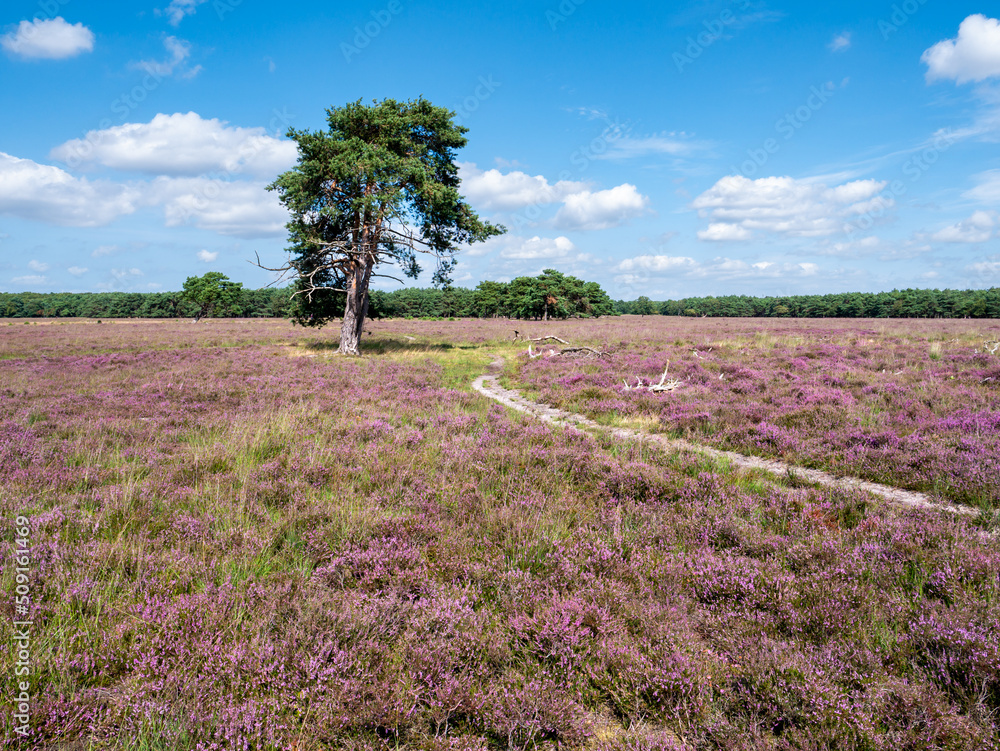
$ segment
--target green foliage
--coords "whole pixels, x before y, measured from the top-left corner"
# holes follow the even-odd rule
[[[458,246],[482,241],[505,230],[481,220],[461,197],[455,150],[466,145],[465,128],[453,123],[454,113],[420,98],[404,103],[389,99],[366,106],[359,101],[327,111],[328,130],[312,132],[289,129],[287,136],[298,143],[299,163],[270,184],[293,217],[287,225],[289,233],[290,270],[296,275],[293,318],[302,325],[320,326],[347,313],[363,322],[369,307],[368,287],[377,267],[394,265],[405,275],[415,279],[421,270],[416,254],[424,252],[435,259],[434,285],[448,287]]]
[[[955,290],[911,289],[877,293],[844,293],[821,295],[799,295],[776,297],[753,297],[742,295],[688,298],[659,303],[659,312],[664,315],[721,317],[884,318],[1000,318],[1000,287],[980,290]],[[616,301],[614,305],[618,312],[626,314],[644,314],[643,298],[633,301]]]
[[[389,292],[377,290],[370,293],[368,318],[437,318],[542,317],[545,311],[543,294],[554,296],[557,302],[549,305],[549,317],[616,315],[612,301],[596,282],[586,282],[548,269],[539,278],[521,277],[514,283],[482,281],[475,290],[458,287],[436,288],[404,288]],[[6,317],[71,317],[116,318],[127,317],[166,318],[196,316],[201,308],[181,292],[158,293],[118,293],[0,294],[0,313],[6,313]],[[309,313],[300,303],[301,296],[292,297],[293,288],[249,290],[237,285],[235,300],[230,302],[225,312],[233,317],[288,317],[303,323],[301,317]],[[337,303],[342,314],[344,296],[328,291],[331,296],[331,310]],[[522,293],[519,308],[511,286]],[[221,307],[215,313],[223,315]]]
[[[835,295],[758,298],[743,296],[692,298],[655,304],[663,315],[726,317],[772,317],[782,315],[797,317],[948,318],[1000,318],[1000,288],[967,291],[909,290],[880,293],[847,293]],[[135,293],[22,293],[0,293],[0,318],[58,317],[117,318],[158,318],[193,317],[199,308],[179,292]],[[369,310],[370,318],[409,317],[515,317],[508,294],[509,283],[482,282],[473,290],[461,288],[435,289],[406,288],[390,292],[372,291]],[[289,317],[293,315],[292,288],[270,288],[254,290],[240,288],[238,298],[227,312],[234,317]],[[639,314],[635,306],[640,301],[611,301],[596,282],[582,283],[586,303],[569,315],[598,315]],[[782,305],[789,310],[785,313],[777,306]]]
[[[640,296],[633,305],[633,314],[642,315],[654,315],[657,311],[657,307],[647,296]]]
[[[85,318],[163,318],[192,317],[198,314],[199,306],[183,297],[183,292],[131,293],[116,292],[100,293],[20,293],[0,293],[0,316],[10,318],[46,317]],[[235,317],[286,317],[290,304],[290,289],[264,289],[254,290],[239,288],[237,300],[229,307],[228,314]]]
[[[200,277],[188,277],[183,286],[182,299],[194,303],[197,307],[196,320],[212,314],[225,315],[239,302],[242,283],[230,281],[227,276],[219,272],[209,272]]]
[[[538,319],[580,317],[596,317],[615,314],[613,303],[597,282],[585,282],[575,277],[563,274],[553,269],[546,269],[537,277],[517,277],[507,284],[489,281],[480,283],[475,290],[474,307],[477,314],[483,317],[507,316],[522,319]]]

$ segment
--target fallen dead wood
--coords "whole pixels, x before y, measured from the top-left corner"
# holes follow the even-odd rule
[[[582,353],[588,356],[605,357],[610,357],[607,353],[585,346],[570,346],[562,349],[559,353],[561,355],[575,354]]]
[[[534,338],[524,338],[528,343],[528,357],[535,360],[540,357],[575,356],[596,357],[600,358],[609,356],[607,353],[584,345],[571,345],[567,341],[552,335]],[[547,350],[540,348],[537,352],[533,350],[532,343],[555,341],[567,345],[560,350],[550,346]]]
[[[550,335],[536,338],[528,339],[528,341],[533,342],[540,342],[552,340],[568,345],[568,342],[560,338],[555,336]]]
[[[590,347],[582,346],[571,346],[558,350],[552,348],[545,350],[540,348],[537,352],[533,350],[531,342],[529,340],[528,353],[529,358],[534,359],[541,357],[549,357],[581,355],[588,357],[596,357],[600,358],[609,356],[608,354]]]
[[[647,390],[654,393],[673,391],[681,385],[683,381],[679,379],[666,380],[670,362],[669,359],[659,382],[655,384],[644,385],[640,377],[636,376],[637,384],[634,386],[630,386],[627,381],[623,379],[624,384],[624,390],[628,391],[633,390]]]

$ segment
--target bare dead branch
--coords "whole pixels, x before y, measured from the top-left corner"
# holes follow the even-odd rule
[[[528,343],[528,357],[535,360],[539,357],[576,356],[582,355],[586,357],[609,357],[608,353],[583,345],[571,346],[569,342],[552,335],[533,338],[523,337]],[[560,350],[550,346],[548,349],[539,349],[536,353],[531,344],[547,341],[555,341],[568,345]],[[514,342],[521,338],[521,332],[514,330]]]
[[[607,353],[585,346],[572,346],[561,349],[558,354],[561,355],[567,355],[571,354],[584,353],[588,356],[592,356],[600,358],[606,357],[610,357]]]
[[[635,390],[646,390],[654,393],[669,392],[674,390],[683,384],[683,381],[679,379],[672,379],[668,382],[666,379],[669,367],[670,361],[668,360],[665,368],[659,382],[655,384],[644,385],[641,378],[636,377],[637,381],[636,386],[631,386],[625,381],[624,390],[628,391]]]
[[[569,345],[570,343],[558,337],[549,335],[550,336],[546,336],[530,339],[527,341],[535,342],[539,342],[551,340],[557,341],[563,344]]]

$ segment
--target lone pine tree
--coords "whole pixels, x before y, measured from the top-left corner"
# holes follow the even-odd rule
[[[295,167],[279,176],[268,188],[275,191],[292,216],[288,224],[291,260],[281,269],[295,276],[296,321],[308,325],[321,325],[342,315],[340,354],[358,355],[361,332],[368,309],[370,283],[384,265],[397,266],[407,277],[416,278],[421,270],[417,254],[426,254],[435,260],[434,284],[447,286],[458,247],[504,233],[504,228],[482,221],[462,198],[454,150],[465,146],[467,129],[453,122],[453,113],[421,98],[403,104],[389,98],[366,106],[359,101],[327,110],[328,130],[313,132],[290,129],[286,135],[297,142],[299,157]]]

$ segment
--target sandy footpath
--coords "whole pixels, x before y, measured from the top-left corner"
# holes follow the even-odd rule
[[[502,387],[497,380],[504,361],[499,358],[491,363],[487,372],[474,380],[472,387],[485,396],[515,410],[533,415],[544,422],[560,426],[602,432],[624,439],[641,440],[658,445],[665,449],[703,454],[715,458],[726,459],[734,465],[750,469],[763,470],[778,475],[792,474],[806,481],[824,486],[862,490],[882,497],[899,506],[945,511],[961,515],[976,516],[979,512],[975,509],[933,499],[924,493],[905,490],[850,477],[840,477],[824,471],[796,466],[777,460],[739,454],[639,430],[602,426],[586,417],[525,399],[519,392]]]

